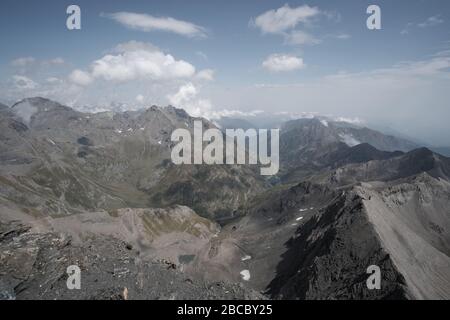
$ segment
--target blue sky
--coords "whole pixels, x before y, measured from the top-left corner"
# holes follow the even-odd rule
[[[0,4],[0,100],[9,103],[28,96],[42,95],[85,110],[107,110],[122,104],[122,108],[136,108],[152,104],[178,104],[193,114],[215,117],[225,114],[258,110],[295,113],[308,112],[363,119],[368,122],[390,126],[409,135],[418,136],[438,144],[446,144],[450,131],[445,120],[449,118],[450,2],[445,0],[381,1],[348,0],[336,1],[218,1],[214,0],[166,1],[42,1],[2,0]],[[381,7],[382,30],[368,30],[366,26],[366,9],[371,3]],[[71,4],[80,5],[82,29],[69,31],[66,27],[66,8]]]

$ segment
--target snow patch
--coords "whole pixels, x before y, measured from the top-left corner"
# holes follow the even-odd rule
[[[325,126],[326,127],[328,127],[328,121],[324,120],[320,120],[321,124]]]
[[[298,221],[299,221],[303,219],[303,217],[299,217],[295,220]]]
[[[240,260],[242,261],[246,261],[251,259],[251,256],[250,255],[246,255]]]
[[[240,276],[241,275],[243,280],[245,281],[249,281],[250,279],[250,271],[248,270],[243,270],[240,272]]]

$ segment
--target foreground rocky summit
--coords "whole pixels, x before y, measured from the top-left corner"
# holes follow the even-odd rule
[[[80,244],[74,243],[70,237],[54,233],[36,233],[31,231],[29,227],[17,222],[0,224],[0,299],[157,299],[262,299],[261,295],[240,285],[221,282],[209,283],[196,280],[178,270],[176,265],[164,260],[147,261],[140,259],[138,251],[129,244],[113,237],[103,236],[94,236]],[[66,270],[68,265],[78,265],[81,270],[81,289],[68,290],[66,283],[68,276]]]

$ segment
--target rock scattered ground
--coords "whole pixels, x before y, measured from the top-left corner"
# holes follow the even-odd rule
[[[207,282],[199,281],[178,270],[178,266],[168,261],[144,261],[139,257],[139,253],[130,245],[113,237],[97,236],[76,245],[71,238],[52,233],[32,233],[29,227],[17,222],[9,222],[0,224],[0,299],[148,299],[263,299],[262,295],[241,285],[222,282]],[[78,265],[81,270],[81,290],[69,290],[66,284],[68,276],[66,270],[69,265]]]

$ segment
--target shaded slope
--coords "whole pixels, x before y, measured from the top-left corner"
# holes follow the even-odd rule
[[[382,247],[363,210],[361,198],[351,193],[340,197],[318,215],[312,218],[298,229],[295,236],[286,243],[287,249],[276,269],[277,274],[268,287],[268,291],[273,298],[284,299],[401,299],[407,296],[402,277],[393,265],[388,253]],[[368,290],[366,284],[367,275],[366,270],[369,265],[377,265],[381,268],[383,277],[382,290]]]

